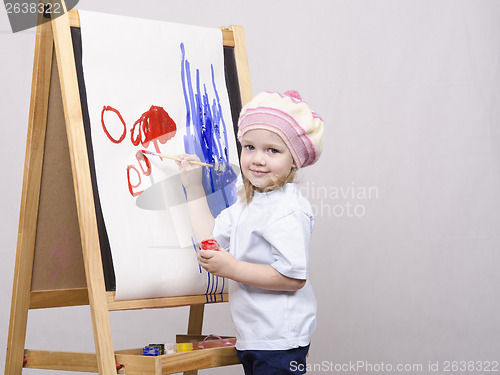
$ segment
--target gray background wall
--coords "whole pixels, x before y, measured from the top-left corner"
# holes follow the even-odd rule
[[[500,276],[497,268],[500,261],[500,48],[500,2],[493,0],[403,0],[343,1],[331,0],[177,1],[81,0],[76,8],[109,13],[213,27],[232,24],[244,26],[254,94],[264,90],[296,89],[325,120],[325,151],[319,163],[301,172],[301,186],[316,211],[317,223],[312,244],[310,277],[319,301],[319,327],[314,336],[309,361],[315,373],[332,372],[330,366],[353,364],[360,367],[338,369],[342,373],[372,373],[391,365],[393,370],[408,374],[412,365],[419,373],[434,374],[445,371],[446,361],[500,361]],[[12,35],[5,10],[0,11],[1,176],[0,319],[0,367],[4,367],[20,203],[35,34],[34,28]],[[89,307],[30,311],[26,348],[93,351]],[[172,341],[175,333],[182,333],[187,325],[187,308],[110,313],[115,348],[140,347],[150,342]],[[207,306],[204,333],[233,334],[226,305]],[[203,371],[207,374],[240,374],[240,367]]]

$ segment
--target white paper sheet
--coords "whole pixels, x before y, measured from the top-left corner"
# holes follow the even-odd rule
[[[142,159],[139,149],[173,155],[184,153],[197,153],[203,161],[213,163],[214,159],[227,167],[222,175],[205,168],[204,183],[207,193],[217,198],[209,200],[213,216],[236,199],[236,177],[239,173],[237,151],[224,75],[222,35],[220,30],[81,11],[80,17],[83,51],[83,66],[90,120],[98,189],[104,218],[111,248],[116,278],[116,299],[129,299],[221,293],[227,282],[208,274],[199,267],[178,169],[174,161],[152,156]],[[202,129],[214,137],[201,142]]]

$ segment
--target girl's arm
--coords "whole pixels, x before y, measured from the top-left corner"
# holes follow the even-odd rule
[[[296,291],[302,288],[305,284],[307,280],[290,278],[280,273],[270,265],[255,264],[235,259],[233,256],[222,248],[218,251],[208,250],[199,250],[199,262],[204,269],[216,276],[228,278],[238,282],[243,283],[265,289],[279,291]]]
[[[188,207],[192,227],[197,243],[212,237],[215,221],[210,211],[202,183],[202,168],[196,165],[190,164],[189,161],[200,161],[196,155],[177,155],[182,161],[176,161],[181,173],[181,180],[186,191]]]

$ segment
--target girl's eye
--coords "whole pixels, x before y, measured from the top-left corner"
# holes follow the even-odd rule
[[[254,148],[255,147],[251,145],[247,145],[243,147],[248,150],[253,150]]]
[[[278,150],[274,148],[270,148],[269,151],[270,153],[275,154],[279,153],[279,152]]]

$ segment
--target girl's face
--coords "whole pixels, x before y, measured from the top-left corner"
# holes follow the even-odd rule
[[[261,129],[256,129],[248,131],[244,134],[241,140],[242,148],[240,162],[243,174],[259,192],[272,185],[276,180],[280,180],[287,177],[295,163],[290,152],[280,136],[273,132]]]

